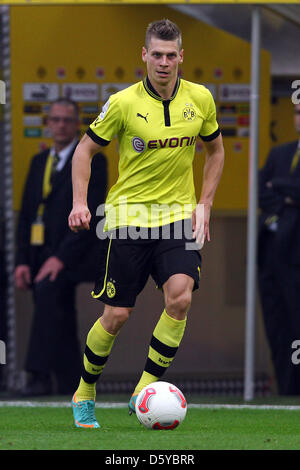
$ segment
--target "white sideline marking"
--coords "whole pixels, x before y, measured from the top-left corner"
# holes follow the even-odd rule
[[[242,409],[265,410],[300,410],[300,406],[294,405],[251,405],[217,404],[188,404],[188,408],[203,409]],[[23,401],[0,401],[0,407],[40,407],[67,408],[71,407],[71,402],[53,402],[55,401],[47,402]],[[129,404],[122,402],[100,402],[95,404],[96,408],[127,408]]]
[[[53,401],[49,402],[22,401],[0,401],[0,408],[3,407],[40,407],[67,408],[71,407],[71,400],[67,402],[57,402]],[[126,408],[129,404],[121,403],[115,403],[111,402],[102,403],[100,402],[95,404],[96,408]]]

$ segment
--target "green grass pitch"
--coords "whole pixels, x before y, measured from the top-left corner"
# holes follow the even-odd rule
[[[268,450],[287,450],[300,449],[300,433],[299,429],[300,409],[295,409],[203,408],[188,408],[186,419],[179,427],[171,431],[155,431],[144,429],[135,416],[129,416],[126,407],[114,408],[96,408],[96,416],[101,426],[101,429],[78,429],[74,427],[71,407],[37,407],[33,405],[29,407],[11,406],[0,406],[0,449],[19,450],[134,450]]]

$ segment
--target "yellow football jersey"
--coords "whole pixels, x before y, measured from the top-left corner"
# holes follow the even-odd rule
[[[106,201],[106,231],[122,226],[156,227],[190,217],[196,203],[193,174],[193,163],[196,139],[198,135],[204,140],[212,140],[218,136],[220,132],[216,117],[215,103],[209,90],[203,86],[178,78],[172,97],[168,101],[159,96],[147,78],[146,79],[112,95],[103,107],[101,112],[86,132],[97,144],[106,145],[116,136],[119,143],[119,176],[115,185],[110,189]]]

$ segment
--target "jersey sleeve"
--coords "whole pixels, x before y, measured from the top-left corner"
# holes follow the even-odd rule
[[[108,145],[115,135],[117,135],[121,128],[123,124],[122,115],[119,102],[115,95],[112,95],[103,106],[101,112],[95,120],[91,124],[86,132],[93,141],[100,145],[104,146]]]
[[[211,93],[208,89],[207,94],[205,110],[205,118],[199,134],[199,135],[203,141],[210,141],[215,139],[220,133],[219,126],[216,117],[216,108],[214,100]]]

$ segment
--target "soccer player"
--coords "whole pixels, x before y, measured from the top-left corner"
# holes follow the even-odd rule
[[[165,306],[153,333],[144,370],[129,402],[129,411],[134,413],[137,395],[143,387],[159,379],[172,362],[183,336],[193,291],[198,288],[201,262],[199,250],[186,249],[188,240],[194,239],[198,242],[210,240],[209,223],[211,208],[224,165],[224,153],[222,139],[216,117],[215,103],[211,94],[205,87],[179,78],[178,67],[183,61],[181,32],[175,24],[168,20],[152,22],[147,28],[145,45],[142,49],[142,58],[147,68],[147,78],[111,96],[78,145],[73,158],[73,208],[69,217],[70,230],[88,229],[91,216],[86,200],[92,156],[99,151],[99,146],[106,146],[117,134],[120,155],[118,180],[110,190],[106,202],[106,224],[104,231],[110,235],[100,241],[102,257],[99,267],[99,274],[92,296],[104,302],[104,312],[88,333],[83,362],[83,370],[79,385],[72,399],[75,426],[95,428],[99,427],[95,414],[96,383],[107,361],[117,334],[129,317],[137,296],[142,291],[150,274],[163,293]],[[207,150],[201,194],[198,205],[195,196],[192,166],[197,135],[201,137]],[[192,236],[181,227],[190,225]]]

